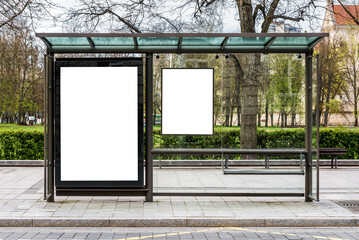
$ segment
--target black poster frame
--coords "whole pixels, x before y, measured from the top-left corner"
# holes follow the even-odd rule
[[[55,61],[55,74],[54,78],[55,88],[55,135],[55,142],[54,146],[55,150],[55,186],[62,189],[65,188],[71,189],[72,188],[92,189],[99,188],[105,189],[134,188],[144,188],[144,143],[143,136],[144,138],[143,117],[144,102],[143,95],[144,88],[143,79],[143,62],[142,58],[65,58],[57,58]],[[61,122],[60,101],[61,97],[60,86],[60,71],[61,67],[137,67],[138,71],[138,79],[137,77],[138,85],[138,125],[138,181],[61,181]],[[87,167],[83,165],[83,170]],[[84,85],[84,90],[87,88]]]

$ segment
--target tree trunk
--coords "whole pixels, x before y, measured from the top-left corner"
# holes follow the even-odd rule
[[[265,110],[265,127],[268,127],[268,120],[269,110],[268,101],[266,101]]]
[[[239,107],[237,107],[237,122],[238,120],[237,126],[241,126],[241,119],[240,121],[241,113],[240,115],[241,111],[241,108]]]
[[[245,85],[241,87],[243,90],[242,94],[241,119],[240,140],[240,144],[242,149],[255,149],[257,146],[257,131],[256,120],[258,104],[258,85]],[[244,154],[246,155],[241,155],[241,159],[256,159],[256,155],[250,155]]]
[[[225,126],[229,126],[230,118],[230,107],[229,106],[225,106]]]
[[[279,112],[278,115],[277,127],[281,126],[280,125],[281,116],[281,112]]]
[[[241,105],[240,100],[241,102],[240,97],[241,96],[240,79],[238,75],[238,79],[235,79],[235,83],[237,94],[236,98],[237,116],[237,126],[240,126],[240,119]]]
[[[257,134],[256,117],[258,110],[258,91],[259,87],[258,82],[257,75],[260,71],[260,54],[251,54],[246,56],[246,68],[245,75],[242,87],[241,102],[241,126],[240,133],[241,149],[255,149],[257,146]],[[239,15],[241,28],[241,32],[246,33],[255,33],[255,22],[253,16],[253,9],[251,0],[236,0],[236,4],[238,8]],[[241,159],[255,159],[258,157],[255,155],[241,155]]]
[[[258,122],[258,127],[262,126],[261,125],[261,113],[259,113],[257,114],[258,120],[257,118]]]
[[[358,103],[356,100],[354,103],[354,115],[355,119],[354,126],[357,127],[358,127],[358,108],[357,107]]]
[[[233,112],[234,108],[232,107],[231,106],[230,117],[230,126],[233,126]]]
[[[229,74],[227,74],[224,82],[225,94],[225,126],[229,126],[230,124],[230,99],[231,101],[230,92],[230,79]]]
[[[325,108],[324,117],[324,126],[327,127],[328,127],[329,117],[329,111],[328,107]]]
[[[328,127],[329,119],[329,105],[331,97],[331,88],[332,76],[329,76],[328,81],[328,90],[326,98],[326,104],[324,116],[324,126],[327,127]]]
[[[296,122],[295,124],[296,120],[296,115],[295,111],[292,112],[291,125],[292,127],[295,126]]]

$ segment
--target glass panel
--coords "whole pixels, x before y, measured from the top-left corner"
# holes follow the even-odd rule
[[[95,44],[95,48],[98,49],[107,49],[114,50],[127,49],[125,50],[131,49],[135,49],[135,46],[133,45],[127,45],[129,46],[123,45],[113,46],[107,45],[109,46],[102,45],[96,46]]]
[[[279,37],[273,42],[272,46],[278,46],[276,45],[283,46],[291,46],[304,45],[308,45],[313,41],[317,39],[317,37]]]
[[[305,123],[304,114],[304,107],[305,103],[304,98],[304,85],[305,81],[304,68],[304,63],[302,55],[292,54],[272,54],[263,56],[269,61],[266,69],[268,72],[269,77],[264,78],[262,85],[263,85],[263,99],[259,99],[264,103],[259,102],[263,109],[261,109],[265,116],[264,126],[272,127],[274,131],[276,127],[281,128],[282,134],[286,134],[286,137],[281,136],[279,141],[272,138],[266,145],[267,148],[305,148],[305,131],[303,127]],[[292,130],[294,134],[287,134],[291,132]]]
[[[182,41],[182,46],[207,46],[205,45],[214,46],[220,46],[224,39],[224,37],[184,37]]]
[[[160,54],[158,58],[154,58],[154,111],[152,116],[154,120],[154,148],[177,148],[222,149],[262,149],[305,148],[304,111],[304,58],[299,58],[297,54],[271,54],[267,55],[253,54],[233,54],[229,58],[222,54]],[[194,135],[161,135],[162,107],[162,89],[161,68],[214,68],[214,136]],[[188,182],[175,191],[257,192],[302,193],[304,188],[304,175],[288,175],[284,176],[276,175],[247,176],[239,175],[222,175],[218,173],[219,169],[213,168],[209,172],[220,179],[233,179],[229,182],[224,180],[226,186],[220,188],[215,182],[208,180],[206,188],[194,182]],[[225,168],[227,155],[216,156],[208,155],[155,155],[153,159],[162,161],[162,170],[158,174],[165,172],[170,160],[180,160],[205,161],[222,160],[217,166],[222,163],[224,167],[223,171],[230,174],[234,171],[285,171],[297,173],[304,169],[304,157],[301,165],[301,156],[297,155],[283,156],[270,156],[268,166],[265,166],[265,156],[261,154],[250,155],[246,154],[229,155],[229,164],[228,169]],[[189,170],[177,168],[180,178],[184,180],[189,172],[196,174],[201,170],[200,163]],[[168,183],[165,190],[161,185],[165,179],[158,176],[158,185],[153,191],[171,191],[170,188],[176,187],[176,183]],[[184,112],[186,121],[193,121],[194,114]],[[185,94],[177,99],[179,104],[186,101]],[[253,47],[264,48],[258,45]],[[189,89],[193,85],[188,85]],[[217,164],[213,162],[209,164]]]
[[[46,39],[54,46],[72,46],[70,45],[80,46],[89,45],[89,43],[86,37],[47,37]]]
[[[271,48],[269,49],[274,50],[280,50],[285,51],[289,50],[293,51],[295,50],[299,52],[305,51],[309,49],[308,48],[307,46],[295,46],[297,45],[290,46],[292,45],[288,46],[278,46],[280,45],[274,46],[273,45],[269,47]]]
[[[93,37],[91,38],[95,45],[108,46],[114,46],[123,45],[125,46],[134,45],[134,41],[132,37]]]
[[[230,46],[245,45],[250,46],[255,45],[253,46],[264,45],[270,38],[268,37],[230,37],[227,42],[226,46]]]
[[[230,46],[226,45],[225,48],[227,50],[232,50],[230,49],[237,50],[241,50],[239,49],[248,50],[248,49],[255,50],[259,50],[257,49],[261,50],[265,47],[261,45],[256,46],[252,45],[249,47],[248,45],[238,46],[240,45],[236,46]]]
[[[200,50],[198,49],[205,50],[220,50],[220,46],[213,46],[209,45],[199,46],[201,45],[197,46],[184,46],[182,45],[181,49],[192,50]]]
[[[139,45],[148,46],[177,46],[178,44],[179,38],[175,37],[140,37],[137,39]]]
[[[161,50],[171,50],[178,49],[177,45],[175,46],[138,46],[138,47],[139,50],[143,49],[148,50],[152,50],[156,52],[156,51],[160,49]]]
[[[70,49],[77,50],[87,50],[91,49],[91,46],[78,46],[70,45],[68,46],[53,46],[53,49],[56,50],[72,50]]]
[[[221,138],[218,129],[219,125],[214,127],[214,135],[210,136],[185,134],[187,135],[162,135],[161,132],[162,111],[165,107],[164,104],[162,110],[162,68],[187,68],[199,70],[199,68],[214,69],[214,85],[216,85],[221,77],[219,70],[221,61],[224,61],[224,56],[217,57],[213,54],[183,54],[179,55],[175,54],[160,54],[158,58],[154,58],[154,105],[153,107],[154,111],[153,115],[154,121],[154,148],[221,148]],[[180,159],[187,160],[220,159],[220,156],[211,156],[205,155],[201,156],[195,155],[191,156],[185,155],[166,155],[161,157],[162,161]],[[195,124],[194,114],[188,111],[184,115],[185,121]],[[185,103],[187,100],[185,92],[180,99],[178,97],[178,104]],[[199,86],[192,85],[188,85],[191,89],[187,90],[190,92],[197,89],[200,91]],[[218,121],[214,120],[215,124],[220,125]],[[215,96],[213,101],[217,101],[217,97]],[[215,86],[215,91],[219,91]],[[211,106],[211,116],[213,112]],[[158,155],[154,158],[159,159]],[[195,101],[194,104],[198,104]],[[212,118],[205,120],[211,120]]]

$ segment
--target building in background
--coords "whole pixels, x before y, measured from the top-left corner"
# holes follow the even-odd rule
[[[355,42],[359,44],[359,25],[356,24],[351,16],[346,12],[348,11],[359,19],[359,5],[344,5],[344,7],[338,3],[334,4],[334,0],[327,0],[327,5],[325,13],[321,31],[329,33],[329,41],[339,41],[340,45]],[[350,84],[346,84],[350,89],[347,90],[347,94],[343,94],[340,96],[342,104],[343,114],[333,114],[329,121],[329,125],[346,125],[353,126],[354,120],[354,105],[349,101],[348,94],[354,93],[354,90]],[[345,66],[346,69],[350,69],[354,66]],[[350,98],[354,98],[354,95],[351,95]],[[355,68],[359,68],[358,66]]]
[[[359,16],[359,5],[345,5],[345,9],[340,5],[334,5],[333,0],[327,0],[327,5],[323,23],[322,28],[322,32],[327,32],[330,34],[330,38],[337,38],[341,37],[347,40],[349,33],[354,31],[359,33],[359,27],[350,16],[346,11],[346,8],[353,16]]]
[[[286,21],[275,21],[271,23],[268,30],[269,33],[298,33],[302,32],[302,29],[298,27],[293,26],[287,23],[284,22]]]

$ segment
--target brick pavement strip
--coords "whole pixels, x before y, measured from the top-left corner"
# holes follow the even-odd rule
[[[158,219],[154,218],[150,219],[75,219],[62,219],[46,218],[44,219],[27,219],[25,222],[24,219],[0,219],[0,227],[219,227],[232,227],[236,226],[249,227],[355,227],[355,226],[359,227],[359,218],[318,218],[316,219],[300,218],[293,219],[289,218],[285,219],[281,218],[275,219],[256,219],[220,218],[201,218],[162,219]]]
[[[220,228],[54,228],[0,228],[0,239],[117,239],[122,240],[159,239],[219,239],[223,240],[236,239],[261,239],[265,240],[274,239],[316,239],[339,240],[359,239],[359,227],[345,228],[262,228],[222,227]]]

